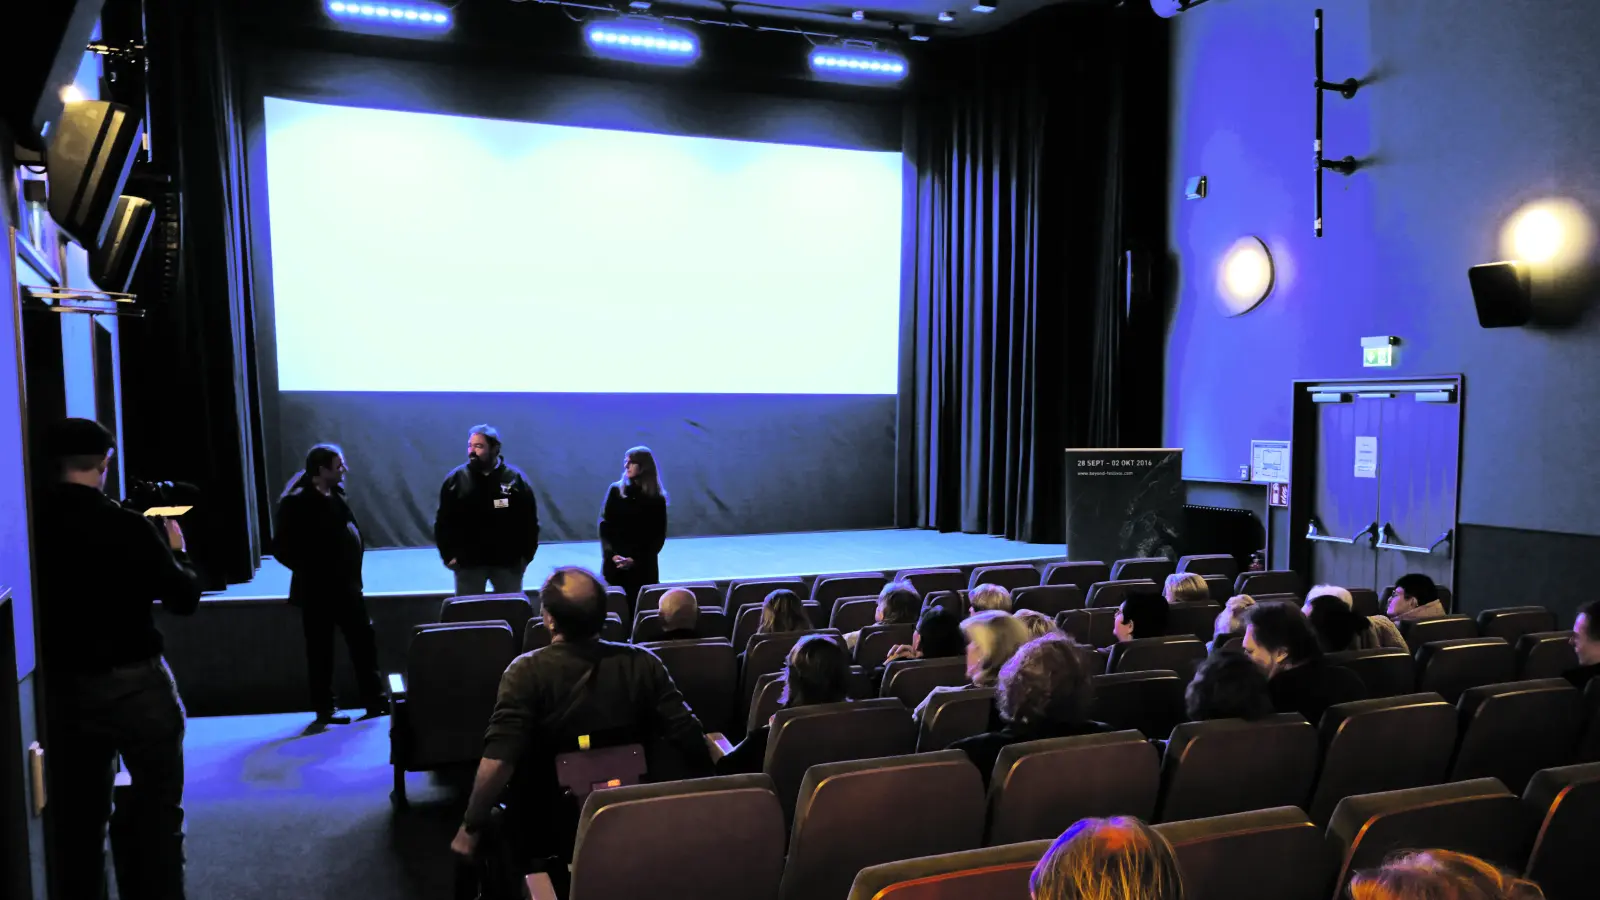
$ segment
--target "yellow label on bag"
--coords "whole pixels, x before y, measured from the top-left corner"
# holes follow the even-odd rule
[[[580,735],[578,738],[578,745],[580,750],[589,750],[591,745],[590,736],[586,735]]]

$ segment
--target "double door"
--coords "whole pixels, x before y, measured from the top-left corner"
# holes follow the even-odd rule
[[[1314,481],[1310,491],[1296,491],[1308,500],[1296,506],[1293,563],[1313,581],[1381,591],[1405,573],[1422,573],[1441,585],[1453,587],[1453,558],[1459,474],[1462,379],[1450,377],[1411,381],[1301,383],[1296,385],[1296,442],[1314,449],[1307,460],[1315,469],[1296,471]]]

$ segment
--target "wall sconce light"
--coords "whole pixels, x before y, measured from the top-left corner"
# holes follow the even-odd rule
[[[1258,237],[1248,236],[1235,241],[1223,256],[1218,273],[1218,291],[1226,314],[1232,316],[1242,315],[1256,307],[1271,293],[1275,278],[1273,260],[1265,244]]]
[[[1595,225],[1582,206],[1567,198],[1547,198],[1528,203],[1516,211],[1501,228],[1500,247],[1507,260],[1470,267],[1468,277],[1481,328],[1517,327],[1531,324],[1569,326],[1592,304],[1594,271],[1591,256],[1595,241]]]
[[[1585,261],[1594,240],[1593,226],[1588,216],[1580,205],[1568,199],[1544,199],[1524,205],[1506,223],[1501,234],[1501,250],[1504,257],[1555,270],[1568,269]]]

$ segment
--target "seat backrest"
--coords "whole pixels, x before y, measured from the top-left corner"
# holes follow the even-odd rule
[[[604,641],[619,643],[626,642],[629,634],[626,624],[620,618],[608,613],[602,624],[601,637]]]
[[[1154,827],[1172,847],[1181,873],[1185,900],[1237,900],[1248,897],[1272,898],[1276,900],[1328,900],[1334,867],[1321,830],[1297,807],[1278,807],[1201,819],[1164,823]]]
[[[698,635],[709,638],[728,638],[727,617],[719,607],[701,607],[696,621],[695,630]],[[631,641],[637,644],[657,642],[662,640],[665,629],[658,610],[644,612],[636,621]]]
[[[1449,777],[1453,782],[1488,776],[1499,779],[1511,792],[1520,794],[1536,771],[1572,763],[1583,724],[1583,695],[1563,678],[1475,686],[1463,692],[1458,702],[1461,738]]]
[[[1110,567],[1102,561],[1064,561],[1047,564],[1044,570],[1042,584],[1073,584],[1086,594],[1092,584],[1110,580]]]
[[[1132,639],[1111,645],[1108,672],[1121,672],[1167,670],[1174,671],[1186,682],[1192,679],[1196,667],[1207,655],[1204,643],[1190,635],[1182,635]]]
[[[697,605],[703,607],[709,606],[722,608],[724,600],[722,592],[712,582],[692,582],[675,584],[658,584],[645,586],[640,590],[635,615],[643,611],[659,609],[660,599],[669,591],[675,589],[688,589],[696,595]]]
[[[1415,691],[1416,675],[1415,661],[1407,651],[1392,646],[1361,650],[1330,653],[1325,656],[1328,663],[1349,670],[1358,676],[1366,687],[1368,698],[1376,698],[1407,695]]]
[[[866,867],[907,859],[976,848],[982,844],[983,788],[977,772],[965,755],[956,750],[883,759],[832,763],[815,767],[805,778],[792,829],[788,857],[779,894],[781,900],[846,900],[857,874]]]
[[[1417,620],[1403,620],[1398,623],[1403,637],[1413,652],[1424,644],[1434,641],[1479,637],[1477,621],[1466,615],[1448,615],[1436,618]]]
[[[549,645],[551,641],[551,635],[541,618],[529,619],[524,628],[521,649],[521,653],[527,653]]]
[[[1206,577],[1226,577],[1230,586],[1237,575],[1239,568],[1237,560],[1230,554],[1197,554],[1180,557],[1177,562],[1176,573],[1191,573]]]
[[[439,623],[451,623],[500,620],[507,622],[514,634],[521,635],[532,615],[532,605],[527,596],[520,593],[472,595],[447,598],[442,603],[439,618]]]
[[[1528,605],[1484,610],[1477,615],[1477,625],[1482,636],[1502,637],[1514,645],[1522,635],[1530,633],[1547,632],[1555,630],[1557,626],[1556,616],[1554,612],[1543,606]]]
[[[994,707],[995,689],[968,687],[959,691],[939,692],[931,695],[920,726],[916,748],[918,753],[945,750],[955,741],[988,731],[991,713]]]
[[[677,641],[648,645],[647,649],[660,659],[688,704],[708,732],[721,732],[730,729],[738,684],[736,655],[731,644],[721,640],[703,639],[694,641]]]
[[[1325,827],[1339,801],[1348,796],[1409,788],[1439,783],[1445,778],[1456,743],[1456,709],[1436,694],[1422,693],[1334,704],[1323,714],[1319,730],[1324,759],[1308,812],[1313,822]]]
[[[876,597],[863,597],[859,598],[841,598],[834,606],[827,626],[843,633],[856,631],[874,623],[878,601]]]
[[[917,591],[919,595],[924,596],[934,591],[967,589],[968,585],[967,578],[960,569],[951,567],[940,567],[899,570],[895,575],[895,579],[909,582]]]
[[[1383,614],[1385,611],[1380,598],[1376,591],[1369,588],[1347,588],[1352,598],[1352,608],[1358,615],[1371,616]]]
[[[1210,599],[1220,604],[1225,603],[1228,598],[1232,596],[1232,587],[1236,576],[1212,575],[1214,576],[1204,576],[1207,586]]]
[[[1096,583],[1090,586],[1086,596],[1085,607],[1098,608],[1118,607],[1130,594],[1141,593],[1160,595],[1162,587],[1149,579],[1137,579],[1135,580],[1110,580]]]
[[[1467,688],[1481,685],[1508,682],[1514,679],[1515,660],[1512,648],[1505,640],[1498,638],[1461,638],[1423,643],[1416,652],[1417,666],[1417,690],[1438,692],[1447,702],[1454,703]]]
[[[1080,643],[1097,648],[1106,647],[1116,642],[1114,627],[1119,610],[1118,606],[1109,606],[1069,610],[1057,614],[1056,619],[1057,627]]]
[[[857,573],[852,574],[819,576],[813,584],[810,600],[817,605],[820,616],[814,624],[827,621],[831,615],[833,606],[840,598],[847,597],[876,596],[888,580],[880,573]]]
[[[1526,858],[1532,831],[1532,817],[1520,800],[1495,779],[1474,780],[1347,797],[1336,806],[1326,833],[1338,862],[1334,891],[1343,891],[1354,871],[1378,867],[1396,851],[1414,849],[1443,849],[1474,855],[1510,871],[1519,871]]]
[[[908,645],[912,643],[916,626],[912,624],[868,625],[862,629],[855,651],[855,662],[869,671],[883,665],[891,649],[897,645]]]
[[[941,658],[916,660],[898,660],[890,662],[886,665],[880,692],[881,697],[898,699],[909,710],[918,706],[936,686],[960,687],[970,683],[966,673],[966,662],[964,657]]]
[[[757,677],[752,701],[745,725],[747,733],[755,730],[768,721],[778,710],[781,696],[786,684],[785,673],[780,671],[764,673]]]
[[[812,634],[831,634],[843,647],[842,636],[832,629],[761,634],[752,637],[744,654],[741,668],[739,706],[735,713],[742,715],[747,713],[753,696],[756,678],[763,674],[781,671],[785,665],[788,654],[801,639]]]
[[[1138,731],[1128,731],[1059,738],[1012,744],[1001,749],[989,784],[987,843],[994,845],[1052,838],[1059,835],[1080,818],[1130,815],[1149,822],[1154,812],[1159,788],[1159,760],[1156,750]]]
[[[1319,757],[1317,731],[1296,713],[1283,713],[1253,721],[1226,719],[1183,723],[1174,728],[1163,761],[1159,821],[1173,821],[1283,806],[1299,806],[1311,793]]]
[[[1175,726],[1185,719],[1184,694],[1186,683],[1175,671],[1132,671],[1094,676],[1095,694],[1092,718],[1122,729],[1136,729],[1152,740],[1166,740]]]
[[[1547,900],[1587,900],[1595,895],[1593,858],[1595,824],[1600,821],[1600,762],[1544,769],[1532,777],[1523,796],[1524,803],[1539,822],[1526,869],[1526,876],[1540,885]]]
[[[1112,565],[1109,580],[1124,580],[1147,579],[1158,583],[1164,581],[1167,576],[1174,574],[1176,565],[1174,561],[1162,557],[1121,558]]]
[[[773,780],[780,801],[791,817],[802,780],[811,767],[824,763],[902,755],[914,751],[916,727],[907,708],[892,699],[876,699],[781,709],[773,716],[763,769]]]
[[[1031,609],[1054,618],[1060,613],[1069,610],[1083,608],[1083,594],[1075,585],[1036,585],[1025,587],[1021,587],[1013,591],[1013,610]]]
[[[1515,646],[1517,677],[1522,680],[1558,677],[1577,666],[1578,660],[1571,642],[1573,633],[1569,631],[1544,631],[1524,634],[1517,638]]]
[[[758,774],[676,781],[599,790],[588,795],[581,813],[571,873],[570,900],[605,900],[616,897],[699,898],[726,900],[775,896],[782,874],[786,842],[786,825],[769,778]],[[684,822],[694,822],[694,828],[682,828]]]
[[[1176,636],[1194,636],[1203,643],[1213,638],[1215,622],[1222,609],[1221,604],[1210,601],[1185,601],[1169,604],[1166,634]]]
[[[1585,686],[1583,690],[1585,724],[1578,749],[1576,762],[1600,762],[1600,678],[1592,678]]]
[[[1041,576],[1039,570],[1030,564],[1008,564],[1004,565],[981,566],[974,569],[967,584],[968,589],[981,584],[996,584],[1004,587],[1013,592],[1021,588],[1040,586]]]
[[[1035,841],[918,858],[867,867],[856,875],[848,900],[969,900],[973,898],[993,898],[999,900],[1024,900],[1028,897],[1031,872],[1054,841]]]
[[[1289,570],[1269,570],[1267,571],[1248,571],[1240,573],[1234,582],[1234,594],[1249,594],[1259,599],[1259,595],[1268,594],[1291,594],[1302,598],[1305,593],[1304,582],[1296,572]]]
[[[729,584],[723,605],[724,609],[731,614],[736,613],[741,606],[752,603],[760,605],[772,591],[783,589],[790,590],[803,598],[807,596],[804,580],[797,578],[778,578],[742,581],[734,581]]]
[[[501,676],[517,653],[517,642],[508,624],[498,621],[417,625],[407,653],[407,693],[408,763],[414,771],[452,762],[467,762],[481,755],[483,736],[495,703]]]
[[[966,591],[936,591],[925,595],[923,605],[925,609],[935,606],[940,607],[963,619],[967,616],[968,603]]]

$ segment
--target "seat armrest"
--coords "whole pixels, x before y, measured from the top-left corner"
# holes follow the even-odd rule
[[[525,900],[558,900],[553,884],[548,874],[544,873],[534,873],[525,876],[523,892]]]
[[[407,687],[404,675],[397,672],[387,674],[389,693],[392,698],[403,699],[406,695],[407,691]]]
[[[732,751],[733,747],[732,743],[721,733],[714,732],[706,735],[706,740],[708,744],[713,763],[718,762]]]

